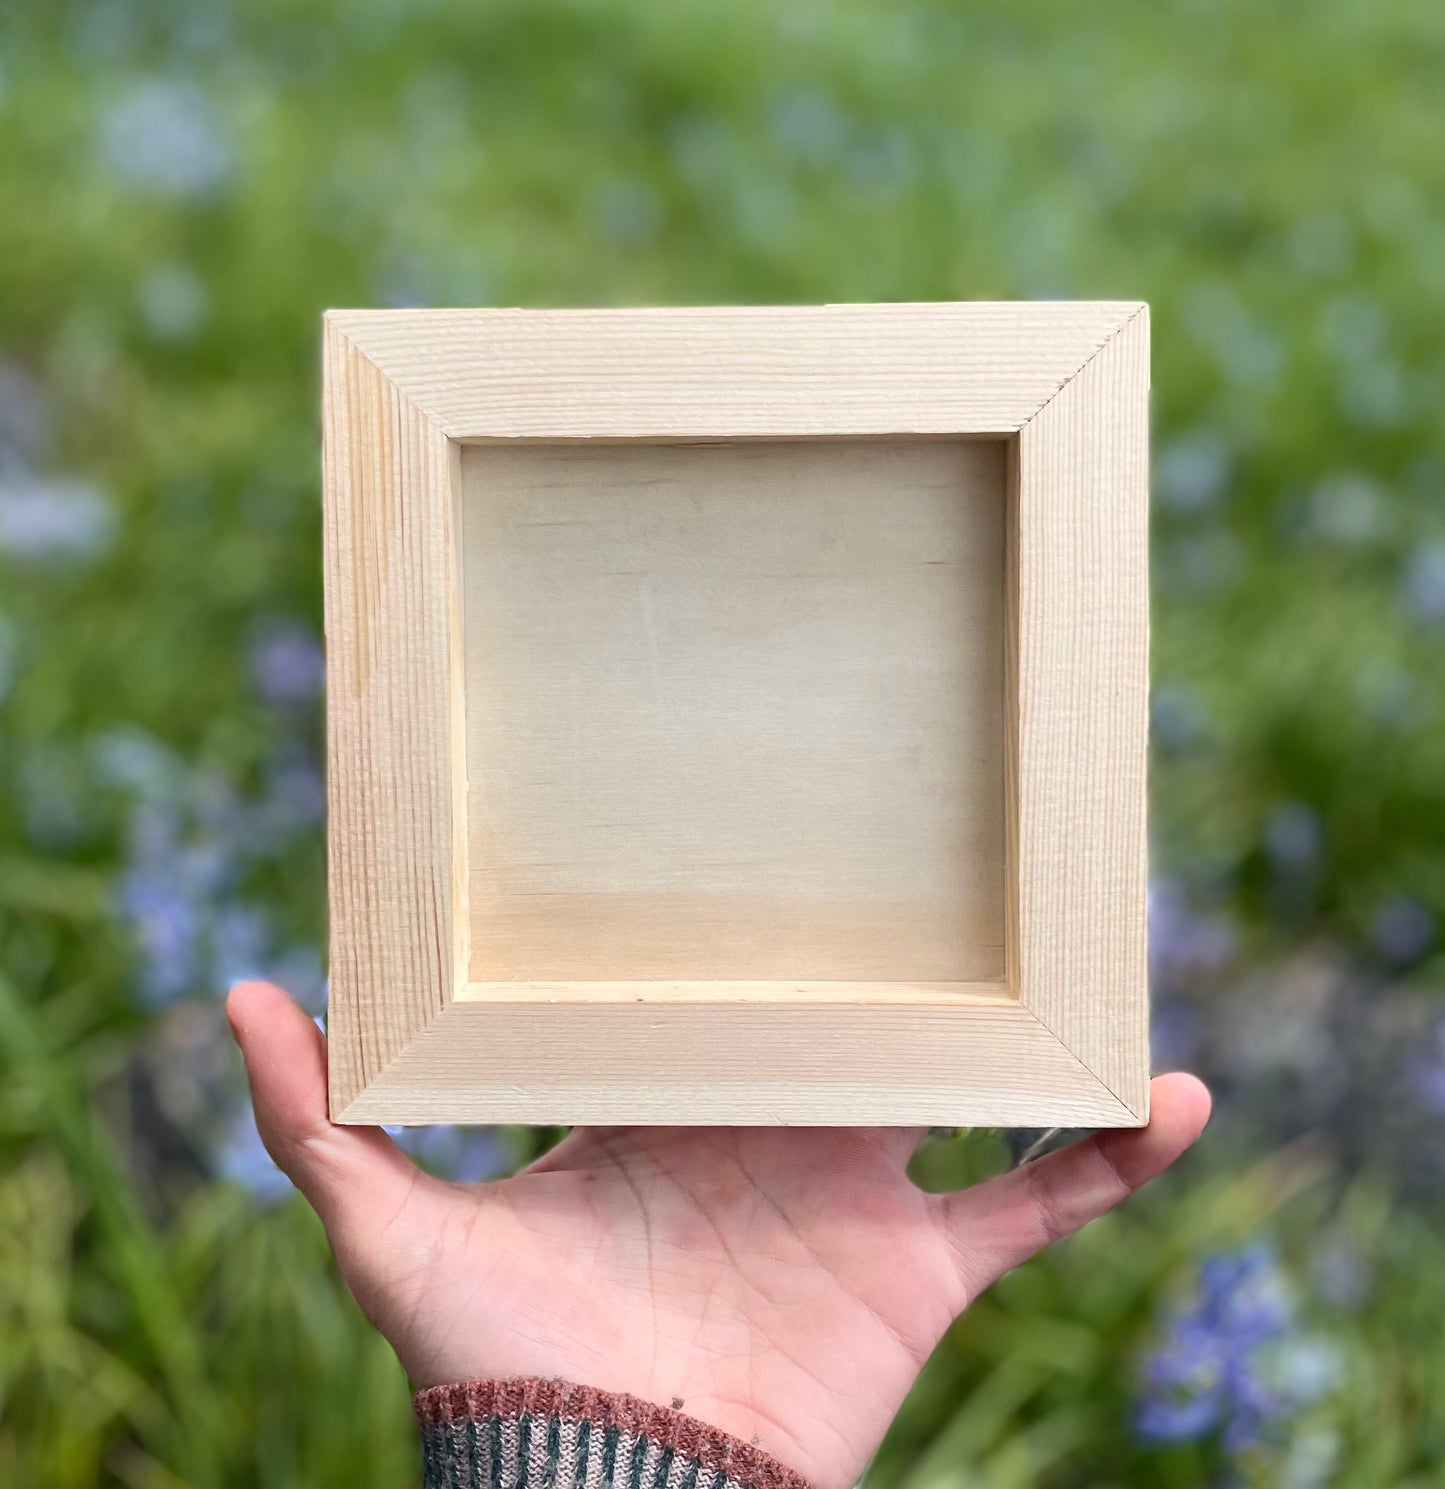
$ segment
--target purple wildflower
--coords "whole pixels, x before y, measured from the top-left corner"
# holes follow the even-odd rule
[[[1404,1074],[1407,1087],[1422,1110],[1436,1116],[1445,1116],[1445,1017],[1441,1017],[1425,1040],[1413,1047],[1405,1063]]]
[[[475,1183],[496,1177],[510,1168],[510,1161],[501,1143],[496,1129],[489,1127],[470,1128],[447,1125],[421,1127],[387,1127],[388,1131],[401,1148],[429,1170],[457,1183]]]
[[[271,621],[259,628],[250,648],[249,658],[253,682],[259,696],[268,704],[283,708],[310,704],[323,691],[325,680],[325,654],[312,632],[293,622]]]
[[[1218,1433],[1230,1454],[1244,1452],[1265,1438],[1273,1426],[1294,1414],[1296,1399],[1269,1381],[1262,1351],[1284,1339],[1293,1322],[1293,1305],[1283,1277],[1269,1248],[1256,1245],[1208,1258],[1201,1268],[1195,1305],[1174,1318],[1163,1344],[1148,1357],[1144,1373],[1144,1389],[1135,1420],[1136,1431],[1144,1442],[1157,1443],[1196,1440]]]
[[[279,812],[284,812],[294,827],[311,825],[321,820],[327,807],[325,782],[315,761],[307,754],[298,754],[270,762],[266,774],[265,802]]]
[[[1406,894],[1389,899],[1376,914],[1373,925],[1373,940],[1380,951],[1392,962],[1403,965],[1416,961],[1429,950],[1435,940],[1435,920],[1430,911],[1418,901]]]
[[[268,978],[287,991],[307,1012],[318,1013],[325,1007],[328,987],[319,949],[313,944],[299,943],[284,949],[270,960]]]
[[[127,871],[118,887],[119,908],[134,930],[141,958],[141,990],[147,1002],[154,1006],[171,1001],[191,990],[197,975],[197,961],[203,921],[202,910],[187,886],[166,869],[143,865]]]
[[[1193,1064],[1200,1045],[1202,1030],[1199,1013],[1179,999],[1163,998],[1156,1003],[1150,1019],[1150,1045],[1152,1066],[1157,1070],[1177,1069]]]
[[[274,1163],[261,1140],[250,1103],[243,1103],[236,1108],[228,1123],[215,1152],[213,1161],[217,1173],[223,1178],[240,1185],[262,1204],[274,1204],[291,1192],[291,1182]]]
[[[309,830],[322,809],[319,775],[304,756],[289,756],[271,764],[267,789],[258,799],[246,800],[224,776],[212,770],[190,770],[153,737],[133,729],[107,735],[96,743],[94,757],[99,778],[133,798],[125,845],[127,865],[117,884],[117,907],[134,934],[139,955],[139,988],[148,1004],[166,1003],[203,988],[222,988],[244,978],[278,975],[312,1004],[317,1004],[324,981],[314,949],[277,947],[275,929],[262,909],[245,896],[250,871],[284,852],[299,831]]]
[[[1210,1432],[1217,1424],[1220,1392],[1216,1386],[1178,1400],[1156,1397],[1144,1399],[1138,1407],[1135,1420],[1136,1433],[1145,1443],[1158,1444],[1198,1440]]]
[[[0,359],[0,476],[29,468],[42,460],[50,449],[51,437],[49,410],[43,389],[37,381],[13,362]]]
[[[222,906],[215,915],[211,938],[211,984],[218,989],[228,988],[238,982],[267,977],[268,954],[272,938],[271,928],[265,913],[255,906],[233,903]]]
[[[276,857],[300,835],[310,832],[324,817],[326,803],[325,782],[309,751],[298,750],[268,760],[264,766],[262,791],[240,812],[236,836],[238,846],[257,861]]]
[[[1148,899],[1150,968],[1152,979],[1167,987],[1210,981],[1228,965],[1234,950],[1234,933],[1227,920],[1217,914],[1201,914],[1192,907],[1179,886],[1166,880],[1156,880],[1150,883]]]

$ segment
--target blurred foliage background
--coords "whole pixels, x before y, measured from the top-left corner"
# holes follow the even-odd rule
[[[258,1147],[218,1004],[231,978],[264,971],[320,1011],[324,1000],[317,340],[326,305],[676,303],[1103,296],[1151,300],[1155,343],[1155,735],[1151,923],[1158,1061],[1195,1066],[1216,1084],[1220,1113],[1203,1148],[1155,1191],[995,1288],[946,1339],[872,1469],[875,1485],[1430,1485],[1445,1482],[1445,1273],[1439,1121],[1445,1114],[1445,714],[1438,679],[1445,652],[1445,15],[1434,0],[1130,0],[1021,6],[918,0],[9,0],[0,10],[0,1483],[390,1485],[417,1478],[405,1380],[336,1281],[318,1228]],[[506,1169],[544,1140],[526,1131],[409,1133],[421,1161],[471,1178]],[[1006,1164],[1017,1142],[978,1134],[925,1147],[919,1176],[951,1184]]]

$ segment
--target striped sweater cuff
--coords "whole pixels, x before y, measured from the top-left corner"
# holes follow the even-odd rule
[[[473,1381],[433,1387],[416,1394],[414,1405],[422,1436],[425,1489],[652,1489],[809,1489],[804,1479],[763,1450],[677,1411],[650,1404],[632,1396],[552,1380],[530,1379]]]

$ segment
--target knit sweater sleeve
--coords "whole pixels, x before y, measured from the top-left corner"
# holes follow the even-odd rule
[[[767,1452],[674,1409],[654,1405],[633,1397],[555,1380],[529,1379],[472,1381],[423,1389],[414,1401],[423,1447],[424,1489],[643,1489],[808,1489],[806,1481]]]

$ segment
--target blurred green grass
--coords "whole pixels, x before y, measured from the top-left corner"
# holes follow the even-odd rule
[[[396,1484],[416,1475],[404,1380],[334,1278],[319,1230],[235,1125],[241,1094],[216,1007],[225,974],[258,958],[314,991],[325,896],[319,829],[302,808],[319,740],[315,702],[268,641],[319,631],[317,343],[327,305],[700,303],[1060,296],[1148,298],[1155,338],[1155,969],[1162,1056],[1200,1064],[1223,1098],[1214,1137],[1177,1180],[991,1292],[942,1347],[874,1467],[874,1484],[1428,1484],[1445,1478],[1437,1123],[1445,1087],[1437,927],[1445,910],[1445,425],[1445,157],[1438,147],[1445,18],[1426,0],[1008,6],[911,0],[804,3],[596,0],[17,0],[0,11],[0,1077],[0,1481],[18,1484]],[[1299,1302],[1294,1334],[1328,1343],[1335,1379],[1248,1451],[1229,1451],[1215,1430],[1163,1447],[1133,1431],[1143,1365],[1206,1255],[1270,1236]],[[934,1145],[919,1163],[940,1184],[1006,1161],[998,1140]],[[247,825],[290,801],[294,826],[257,839]],[[1333,1296],[1329,1258],[1353,1258],[1360,1289]]]

